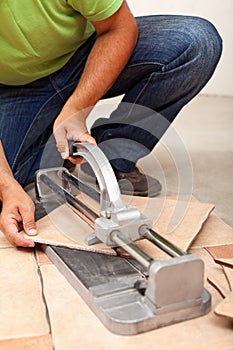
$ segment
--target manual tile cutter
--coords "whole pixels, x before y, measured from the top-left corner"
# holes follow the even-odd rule
[[[195,255],[186,253],[152,230],[152,222],[133,206],[125,206],[122,200],[118,184],[110,164],[104,154],[96,145],[84,143],[73,143],[71,153],[73,157],[84,157],[92,168],[98,181],[99,193],[81,182],[78,178],[71,174],[64,168],[56,168],[37,171],[36,180],[36,190],[40,205],[44,206],[47,212],[62,203],[66,203],[73,208],[85,220],[92,223],[95,233],[86,237],[86,243],[90,245],[101,241],[111,247],[122,247],[132,258],[126,258],[51,246],[41,246],[46,253],[65,276],[107,328],[115,333],[128,335],[140,333],[164,326],[201,316],[209,312],[211,305],[211,297],[208,291],[203,287],[204,281],[204,263]],[[165,260],[156,260],[151,257],[133,242],[143,238],[147,239],[172,257]],[[100,199],[100,215],[98,215],[71,193],[73,187],[87,193],[96,199]]]

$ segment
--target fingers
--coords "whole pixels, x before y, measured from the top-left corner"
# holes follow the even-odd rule
[[[88,142],[91,143],[96,144],[96,140],[87,132],[85,133],[78,138],[80,139],[76,141],[84,142]]]
[[[5,230],[3,229],[4,232],[7,239],[13,246],[30,247],[34,247],[35,243],[32,241],[23,237],[22,233],[18,231],[18,225],[17,221],[13,221],[12,219],[12,222],[8,223],[6,228]]]
[[[87,132],[86,127],[83,123],[76,119],[75,120],[74,116],[66,120],[61,123],[60,123],[56,121],[54,125],[54,135],[56,142],[56,144],[57,148],[63,159],[69,159],[69,149],[68,140],[80,142],[87,142],[91,143],[96,144],[96,142],[94,138]],[[74,164],[76,164],[80,163],[80,160],[75,160]]]
[[[57,148],[61,155],[63,159],[67,159],[69,156],[69,151],[68,140],[73,141],[88,142],[95,143],[95,141],[87,131],[85,119],[86,114],[81,111],[68,115],[66,114],[67,112],[62,111],[55,121],[53,131],[56,142]]]
[[[78,140],[75,141],[81,142],[85,142],[89,143],[96,144],[96,140],[87,132],[84,133],[84,134],[80,136]],[[68,159],[74,164],[81,164],[85,162],[86,162],[86,160],[80,156],[76,158],[69,157]]]
[[[34,218],[34,211],[30,210],[25,213],[23,211],[21,212],[23,217],[23,227],[25,231],[25,233],[31,236],[33,236],[37,234],[36,225]]]
[[[54,136],[56,141],[56,145],[58,150],[61,155],[61,156],[63,159],[67,159],[69,156],[69,151],[68,142],[66,136],[66,130],[60,126],[55,129],[54,130]]]
[[[23,228],[27,234],[31,236],[37,234],[35,221],[34,218],[34,204],[32,200],[28,196],[24,196],[24,192],[22,192],[20,198],[8,199],[3,203],[3,208],[0,219],[0,227],[3,232],[10,243],[15,246],[29,247],[33,247],[34,243],[32,240],[25,238],[20,230]]]

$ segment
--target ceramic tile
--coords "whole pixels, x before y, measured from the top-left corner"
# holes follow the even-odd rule
[[[84,241],[87,234],[93,233],[93,229],[85,222],[81,219],[70,209],[66,205],[62,205],[51,213],[38,221],[37,220],[37,225],[38,235],[34,236],[29,236],[24,233],[24,236],[36,242],[46,244],[84,250],[91,250],[99,253],[103,253],[112,255],[116,255],[115,251],[101,243],[91,247],[87,246]]]
[[[230,287],[222,266],[214,262],[214,261],[211,256],[205,249],[200,249],[192,248],[188,251],[198,256],[204,261],[205,267],[205,280],[206,280],[219,292],[222,297],[224,297],[230,293]],[[206,286],[208,290],[208,283]]]
[[[225,245],[209,247],[206,248],[208,251],[213,257],[216,262],[223,265],[233,268],[233,244],[228,244],[230,245]]]
[[[230,319],[233,320],[233,292],[232,292],[220,303],[219,303],[215,309],[215,313],[220,316],[222,316]]]
[[[0,231],[0,248],[13,247],[7,239],[6,239],[4,234]]]
[[[215,260],[217,259],[221,259],[221,258],[225,259],[229,258],[233,259],[233,244],[229,244],[227,245],[223,245],[211,247],[207,247],[207,249],[211,255],[212,255]]]
[[[222,265],[223,269],[227,279],[228,279],[229,287],[230,285],[230,290],[233,291],[233,268],[228,266]]]
[[[150,198],[150,199],[135,197],[127,197],[128,205],[136,205],[141,212],[152,220],[154,230],[166,237],[182,249],[187,250],[198,233],[214,207],[212,204],[205,204],[193,201],[177,201],[173,199],[165,198]],[[84,242],[86,235],[92,233],[93,229],[64,204],[55,210],[50,214],[37,222],[37,226],[39,233],[37,236],[27,237],[37,242],[48,244],[57,245],[115,255],[115,251],[102,244],[91,246],[87,246]],[[142,241],[137,244],[157,258],[162,254],[152,245],[147,242]],[[93,205],[89,202],[89,206]],[[93,208],[97,211],[99,209]]]
[[[21,338],[49,334],[49,329],[46,317],[46,312],[42,296],[41,283],[37,271],[37,267],[34,255],[33,250],[29,249],[6,248],[0,250],[0,279],[1,283],[0,314],[0,339]]]
[[[2,340],[0,340],[0,349],[3,350],[53,350],[53,347],[51,335],[47,335],[37,336],[33,337],[21,338]]]
[[[54,346],[56,350],[73,349],[87,350],[85,349],[102,350],[119,350],[133,350],[137,349],[144,350],[151,348],[152,344],[156,344],[156,348],[161,349],[178,350],[182,349],[197,350],[207,350],[232,349],[233,340],[232,323],[226,319],[217,317],[213,311],[203,317],[159,329],[135,336],[122,336],[113,334],[107,330],[90,310],[81,298],[58,271],[54,265],[45,265],[41,267],[45,288],[45,293],[48,304],[51,321]],[[219,295],[213,288],[213,307],[222,300]]]
[[[148,217],[155,221],[153,227],[154,230],[186,252],[198,234],[214,207],[210,204],[200,203],[196,201],[192,201],[179,203],[181,209],[184,210],[183,215],[177,214],[177,223],[173,222],[174,226],[171,232],[167,232],[171,226],[171,218],[174,212],[176,211],[177,201],[169,198],[164,201],[156,199],[150,199],[145,206],[145,200],[141,198],[135,198],[131,201],[143,212],[146,213]],[[137,242],[137,245],[144,250],[155,259],[160,259],[167,258],[167,255],[153,245],[147,240],[142,240]],[[159,213],[156,219],[154,217],[155,213]]]
[[[52,262],[49,258],[42,250],[40,247],[36,246],[36,254],[38,265],[41,266],[43,264],[52,264]]]
[[[230,259],[216,259],[215,261],[218,263],[231,268],[233,269],[233,258],[228,258]]]
[[[193,241],[192,247],[209,247],[221,245],[225,245],[232,244],[233,240],[233,228],[232,228],[215,215],[211,214],[197,237],[194,242]]]

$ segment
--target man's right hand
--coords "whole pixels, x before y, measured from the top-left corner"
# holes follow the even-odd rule
[[[29,235],[37,235],[35,220],[34,219],[34,212],[35,208],[32,200],[29,196],[17,182],[13,180],[11,185],[1,193],[2,205],[2,211],[0,215],[0,228],[5,235],[7,239],[13,246],[34,247],[34,242],[28,239],[25,239],[20,231],[23,229]]]

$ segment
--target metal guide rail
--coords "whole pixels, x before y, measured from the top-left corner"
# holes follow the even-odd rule
[[[83,143],[74,143],[72,150],[72,157],[83,157],[87,160],[94,172],[98,181],[99,191],[92,188],[70,173],[64,168],[57,168],[41,170],[36,174],[36,186],[37,196],[41,204],[49,210],[50,202],[66,203],[73,208],[79,216],[93,227],[94,233],[86,237],[86,243],[90,245],[102,242],[113,248],[122,247],[132,259],[117,257],[103,256],[99,254],[63,248],[43,246],[45,251],[69,281],[77,290],[86,302],[108,329],[117,334],[136,334],[167,325],[201,316],[209,312],[211,305],[211,297],[209,293],[204,287],[204,265],[201,259],[192,254],[187,254],[182,250],[157,233],[152,228],[152,222],[133,206],[125,206],[122,200],[118,184],[110,164],[104,154],[96,145]],[[165,260],[155,260],[133,242],[141,239],[147,239],[171,257]],[[72,192],[72,188],[77,189],[100,201],[100,216],[76,197]]]

